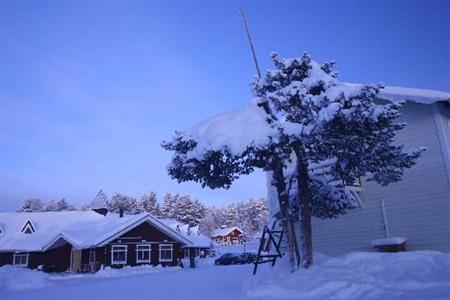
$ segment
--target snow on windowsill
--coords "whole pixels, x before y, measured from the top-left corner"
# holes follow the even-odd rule
[[[394,237],[390,238],[385,238],[381,239],[371,240],[370,244],[374,247],[380,246],[399,245],[404,244],[407,240],[406,238],[400,237]]]

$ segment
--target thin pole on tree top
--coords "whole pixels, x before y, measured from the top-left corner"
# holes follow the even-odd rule
[[[253,59],[256,67],[257,73],[259,78],[261,78],[261,73],[259,67],[259,65],[257,59],[256,54],[251,36],[249,31],[246,17],[242,8],[243,7],[239,7],[239,10],[243,20],[244,28],[246,32],[250,46],[252,53]]]

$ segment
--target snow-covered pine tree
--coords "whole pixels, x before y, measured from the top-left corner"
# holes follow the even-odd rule
[[[205,213],[205,209],[204,205],[200,203],[197,199],[193,200],[189,195],[183,195],[177,194],[172,197],[168,197],[164,203],[163,209],[167,215],[167,218],[171,218],[176,220],[184,224],[192,226],[197,226],[200,222],[200,220],[204,217]]]
[[[57,204],[57,200],[51,200],[47,202],[46,202],[45,206],[44,211],[58,211]]]
[[[394,145],[393,140],[397,132],[406,125],[394,122],[400,115],[398,104],[380,104],[377,98],[381,85],[350,85],[337,80],[337,72],[333,71],[334,62],[321,65],[314,61],[306,53],[302,57],[284,59],[273,53],[272,58],[276,68],[267,72],[263,78],[256,79],[252,85],[255,96],[260,97],[267,100],[272,112],[283,122],[283,128],[293,152],[293,170],[291,179],[295,179],[296,188],[291,190],[291,197],[295,199],[300,221],[301,253],[302,266],[306,268],[312,264],[311,214],[323,218],[335,217],[353,207],[354,200],[348,192],[344,189],[344,185],[352,185],[357,177],[367,176],[367,180],[373,180],[383,185],[400,180],[405,169],[413,166],[423,150],[419,148],[405,153],[403,145]],[[343,182],[340,187],[330,186],[325,178],[316,178],[310,164],[323,164],[327,162],[328,169],[327,174],[330,180]]]
[[[236,226],[238,226],[239,215],[239,209],[238,204],[234,203],[231,203],[231,204],[227,206],[226,211],[225,219],[225,223],[219,225],[225,225],[229,227]]]
[[[151,191],[151,192],[142,196],[140,201],[139,204],[140,207],[143,212],[147,212],[158,218],[161,217],[161,211],[160,206],[157,200],[157,196],[155,192]]]
[[[279,204],[279,210],[286,232],[290,265],[292,272],[300,264],[307,269],[312,263],[311,214],[316,212],[318,217],[333,217],[344,213],[355,206],[353,196],[342,186],[333,186],[324,178],[316,178],[309,168],[311,163],[320,164],[326,161],[331,163],[328,173],[334,179],[350,184],[358,177],[364,176],[383,185],[401,179],[404,169],[412,166],[420,155],[421,149],[405,152],[402,146],[393,145],[394,135],[405,126],[394,121],[400,115],[397,104],[376,104],[377,94],[382,87],[367,85],[356,86],[338,82],[336,73],[332,71],[333,63],[319,64],[306,55],[292,59],[281,59],[276,54],[271,56],[277,69],[267,71],[265,77],[256,79],[252,85],[256,97],[248,107],[211,118],[184,132],[177,132],[172,140],[161,143],[164,149],[175,152],[167,172],[178,181],[195,181],[211,188],[229,188],[237,177],[251,173],[256,167],[271,172],[271,184],[275,189]],[[295,222],[299,218],[301,257],[297,242]],[[286,168],[293,164],[293,168]]]
[[[193,217],[193,223],[190,225],[194,227],[199,225],[201,220],[202,220],[205,215],[206,211],[206,207],[197,199],[194,199],[193,202],[193,209],[192,213]]]
[[[161,214],[163,218],[165,218],[174,219],[175,215],[175,206],[176,198],[174,195],[173,197],[171,193],[166,193],[163,199],[163,204],[161,208]]]
[[[215,230],[217,227],[216,219],[213,210],[215,208],[206,208],[205,216],[200,220],[199,229],[199,230],[202,234],[206,236],[210,236],[213,230]]]
[[[189,195],[178,195],[177,193],[176,198],[174,205],[174,209],[173,211],[174,213],[173,218],[180,222],[184,224],[192,224],[194,220],[192,215],[193,209],[193,203]]]
[[[82,211],[90,211],[91,209],[91,208],[90,204],[83,204],[79,206],[77,210]],[[106,206],[105,207],[106,209]]]
[[[122,193],[115,193],[111,198],[109,202],[108,200],[108,211],[118,213],[119,213],[122,209],[124,213],[131,214],[136,214],[140,212],[140,209],[137,202],[135,198],[121,194]]]
[[[143,211],[136,198],[132,197],[129,197],[129,199],[130,211],[129,209],[130,214],[138,214],[143,212]]]
[[[246,217],[246,221],[248,225],[248,230],[247,235],[251,236],[263,230],[264,226],[268,224],[268,212],[267,201],[263,197],[258,199],[250,199],[245,205]]]
[[[58,200],[52,200],[47,203],[45,209],[45,211],[73,211],[76,209],[75,206],[72,205],[68,203],[67,202],[63,197],[62,199]]]
[[[19,212],[36,212],[44,210],[44,204],[42,200],[34,198],[30,199],[25,200],[23,206],[17,209],[16,211]]]
[[[210,236],[213,230],[214,230],[225,224],[226,214],[226,209],[224,208],[217,208],[213,206],[214,207],[207,207],[205,210],[205,216],[201,219],[199,227],[200,232],[206,236]]]

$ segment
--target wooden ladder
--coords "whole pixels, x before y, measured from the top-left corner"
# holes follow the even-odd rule
[[[271,230],[267,225],[264,228],[260,242],[258,253],[257,257],[254,263],[253,275],[255,275],[257,271],[257,268],[259,264],[267,263],[271,262],[273,267],[274,266],[277,258],[282,256],[284,253],[281,252],[280,247],[283,238],[284,230],[284,226],[280,226],[280,229],[275,230],[278,220],[275,220],[272,224]],[[269,253],[273,244],[276,253],[271,254]]]

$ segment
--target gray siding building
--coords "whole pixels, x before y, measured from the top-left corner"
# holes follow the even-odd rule
[[[424,146],[426,150],[415,166],[406,171],[402,181],[384,187],[373,182],[362,181],[361,187],[354,189],[360,200],[359,207],[336,219],[322,220],[313,218],[313,243],[314,251],[330,255],[337,255],[352,251],[374,251],[370,241],[390,237],[402,237],[407,239],[406,250],[425,250],[450,251],[450,99],[450,93],[412,89],[387,87],[381,95],[384,100],[395,101],[402,100],[406,101],[402,108],[402,115],[399,121],[406,122],[407,126],[397,135],[396,141],[401,144],[405,144],[406,149]],[[274,197],[269,188],[269,199]]]

